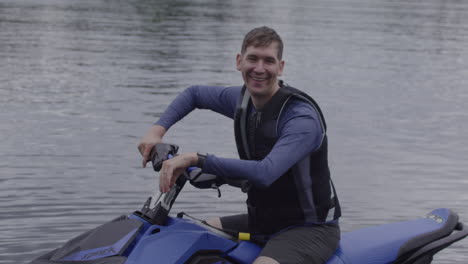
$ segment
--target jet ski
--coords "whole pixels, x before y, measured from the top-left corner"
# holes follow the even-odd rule
[[[203,173],[197,168],[189,168],[176,182],[170,191],[159,196],[154,202],[151,196],[140,210],[128,215],[123,215],[71,239],[62,246],[33,260],[30,264],[176,264],[180,263],[193,264],[241,264],[252,263],[260,253],[265,237],[217,229],[203,221],[192,218],[183,213],[179,213],[175,216],[169,216],[171,208],[187,181],[199,189],[217,188],[227,181],[213,175]],[[327,264],[377,264],[381,263],[420,264],[431,263],[435,254],[454,243],[465,238],[468,232],[456,213],[447,208],[441,208],[432,211],[425,216],[417,219],[369,227],[349,232],[343,234],[338,248]],[[163,161],[177,154],[177,145],[158,144],[152,153],[153,168],[159,172]],[[237,187],[248,188],[248,182],[227,182]]]

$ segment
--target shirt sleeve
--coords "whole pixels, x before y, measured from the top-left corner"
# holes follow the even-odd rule
[[[320,147],[323,139],[323,131],[318,118],[318,114],[313,107],[302,101],[294,99],[290,103],[280,118],[278,131],[279,138],[269,154],[262,160],[257,161],[222,158],[212,155],[208,155],[203,169],[205,172],[228,178],[249,180],[252,184],[260,188],[264,188],[269,186],[280,177],[295,164]]]
[[[231,87],[209,86],[191,86],[178,95],[166,109],[159,119],[155,124],[160,125],[167,129],[183,118],[196,108],[201,109],[208,109],[214,111],[230,118],[234,117],[237,99],[241,91],[241,87]]]

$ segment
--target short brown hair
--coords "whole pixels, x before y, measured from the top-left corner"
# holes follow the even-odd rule
[[[245,36],[242,44],[241,53],[244,54],[246,50],[249,46],[260,47],[268,47],[271,43],[276,42],[278,43],[278,59],[281,60],[283,51],[283,43],[281,38],[274,29],[265,26],[261,27],[255,28],[248,32]]]

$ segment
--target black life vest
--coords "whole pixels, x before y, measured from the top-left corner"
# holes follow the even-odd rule
[[[296,164],[267,188],[260,188],[253,186],[249,189],[247,202],[249,215],[249,224],[251,233],[272,234],[287,227],[308,224],[323,223],[338,219],[341,215],[341,211],[335,189],[331,180],[328,164],[326,125],[322,112],[318,105],[310,96],[299,90],[289,86],[284,86],[280,81],[280,88],[260,111],[256,112],[254,118],[249,117],[253,105],[248,91],[244,85],[239,99],[234,119],[235,125],[235,135],[238,152],[241,159],[252,160],[261,160],[267,156],[278,139],[277,129],[282,110],[291,98],[298,98],[308,103],[317,111],[323,131],[323,138],[322,143],[318,149]]]

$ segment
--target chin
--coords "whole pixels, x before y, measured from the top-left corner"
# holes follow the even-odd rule
[[[260,98],[264,98],[268,96],[268,93],[264,90],[260,90],[256,89],[258,90],[249,90],[250,93],[252,97]]]
[[[255,95],[260,95],[264,93],[265,93],[266,89],[267,88],[263,86],[261,87],[257,87],[254,85],[247,85],[247,88],[250,93],[250,94]]]

